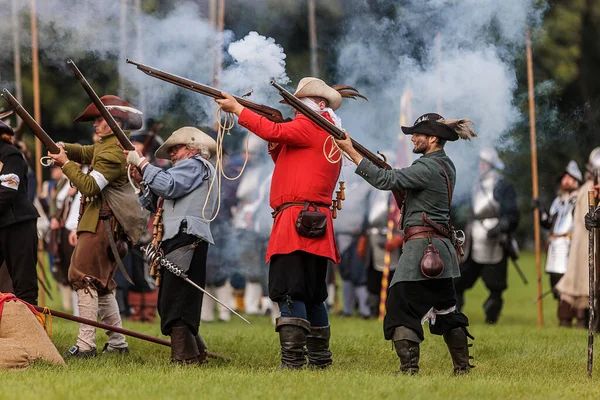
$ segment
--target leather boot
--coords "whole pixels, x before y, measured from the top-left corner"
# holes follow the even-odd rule
[[[483,306],[485,314],[486,314],[486,318],[485,322],[488,324],[497,324],[503,306],[503,302],[501,294],[495,293],[491,293],[487,300],[485,302]]]
[[[455,375],[460,375],[469,373],[472,366],[469,362],[470,358],[468,350],[469,346],[466,333],[465,328],[459,327],[446,332],[443,336],[448,348],[453,362]]]
[[[588,327],[588,310],[584,308],[585,309],[574,309],[574,311],[576,319],[575,328],[582,329],[587,329]]]
[[[154,290],[150,292],[146,292],[142,294],[143,301],[142,318],[145,321],[150,323],[155,322],[156,318],[156,312],[158,300],[158,290]]]
[[[199,350],[199,354],[196,361],[198,364],[202,364],[206,362],[207,356],[208,356],[207,347],[204,341],[200,335],[199,332],[195,337],[195,339],[197,346]]]
[[[171,335],[171,362],[181,364],[192,364],[197,362],[200,353],[196,339],[187,326],[183,324],[172,327]]]
[[[410,375],[414,375],[418,373],[419,369],[420,347],[420,339],[414,330],[401,326],[395,329],[393,339],[393,344],[400,361],[400,373]]]
[[[279,334],[282,355],[281,357],[282,363],[280,369],[298,369],[303,367],[306,363],[305,348],[307,340],[307,336],[310,331],[310,322],[302,318],[284,317],[278,317],[276,323],[276,330]]]
[[[129,291],[128,296],[128,302],[132,310],[132,314],[127,318],[131,321],[137,322],[142,320],[142,311],[143,303],[142,305],[143,300],[142,293],[139,292]]]
[[[560,300],[558,306],[557,315],[559,319],[559,326],[564,327],[572,327],[573,311],[571,305],[565,301]]]
[[[308,356],[308,366],[323,369],[332,364],[332,354],[329,348],[330,332],[330,327],[329,325],[325,327],[311,327],[309,333],[306,338],[306,344]]]

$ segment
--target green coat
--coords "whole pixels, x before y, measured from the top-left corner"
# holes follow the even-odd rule
[[[94,145],[65,144],[65,149],[70,160],[83,164],[88,164],[108,182],[108,186],[121,186],[128,182],[126,167],[126,162],[123,150],[114,134],[110,134],[103,137]],[[63,167],[64,173],[75,187],[80,191],[86,202],[84,212],[78,224],[77,232],[88,232],[95,233],[101,205],[101,188],[93,175],[83,173],[76,163],[70,162]]]
[[[445,168],[454,189],[456,178],[456,170],[453,164],[444,151],[440,150],[423,156],[415,161],[410,167],[400,169],[382,170],[366,159],[362,159],[355,172],[377,189],[386,190],[398,189],[407,191],[402,224],[402,229],[414,226],[422,226],[421,215],[424,211],[430,219],[445,227],[449,227],[450,211],[448,201],[448,192],[445,174],[435,160],[439,161]],[[405,243],[390,286],[400,281],[415,281],[431,279],[423,276],[420,270],[420,262],[428,243],[428,239],[414,239]],[[449,239],[436,239],[432,240],[439,252],[445,266],[444,273],[435,279],[460,277],[460,274],[456,252]]]

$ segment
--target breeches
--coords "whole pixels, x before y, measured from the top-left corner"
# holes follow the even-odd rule
[[[30,220],[22,222],[16,223],[0,229],[0,266],[4,261],[6,263],[13,287],[15,296],[31,304],[37,305],[38,293],[37,273],[36,269],[37,259],[37,237],[36,220]]]

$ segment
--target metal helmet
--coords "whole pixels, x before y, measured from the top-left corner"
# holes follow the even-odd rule
[[[595,147],[597,148],[593,149],[589,156],[588,162],[586,168],[588,172],[593,173],[596,171],[600,171],[600,147]]]
[[[582,173],[577,164],[575,160],[571,160],[566,167],[564,172],[569,175],[571,176],[581,183],[582,181],[583,183],[583,177]]]
[[[504,170],[505,166],[501,159],[500,159],[496,150],[492,147],[483,147],[480,152],[480,159],[491,165],[493,168],[501,171]]]

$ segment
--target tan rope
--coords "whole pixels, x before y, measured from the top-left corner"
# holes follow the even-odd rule
[[[216,112],[216,118],[218,125],[217,137],[216,141],[217,143],[215,169],[215,173],[209,186],[209,192],[207,196],[203,207],[202,214],[203,219],[208,222],[211,222],[215,220],[220,210],[221,202],[221,187],[222,177],[228,180],[233,181],[239,179],[243,173],[247,164],[249,157],[249,139],[250,133],[249,131],[246,138],[245,155],[244,163],[238,175],[234,177],[230,177],[225,174],[223,166],[223,141],[226,134],[229,135],[231,130],[235,124],[235,120],[232,113],[226,113],[223,115],[222,107],[219,107]],[[218,194],[217,208],[214,214],[210,219],[205,217],[205,212],[215,181],[217,182]]]

